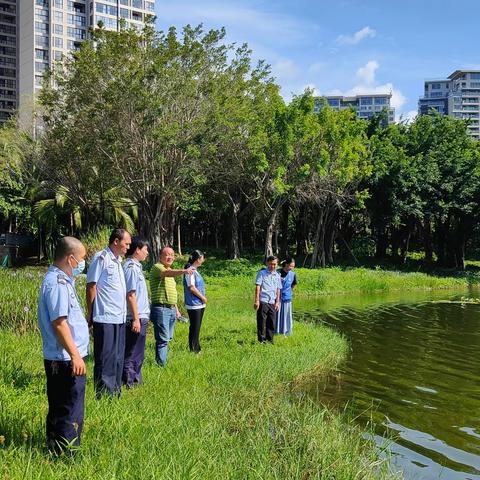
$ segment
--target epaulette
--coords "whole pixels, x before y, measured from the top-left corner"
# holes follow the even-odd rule
[[[57,283],[64,285],[68,284],[67,283],[67,279],[66,276],[62,274],[58,274],[57,277]]]
[[[136,265],[132,262],[129,262],[128,266],[126,267],[131,268],[132,268]]]
[[[99,256],[102,260],[104,260],[106,256],[107,252],[106,251],[102,251]]]

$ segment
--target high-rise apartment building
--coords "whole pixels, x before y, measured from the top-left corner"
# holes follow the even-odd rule
[[[0,0],[0,123],[6,121],[17,107],[17,80],[18,72],[17,57],[18,59],[17,40],[18,29],[17,20],[17,0]]]
[[[326,101],[329,107],[335,110],[339,110],[352,108],[356,110],[357,118],[369,120],[374,114],[378,115],[383,111],[387,112],[385,124],[392,123],[395,121],[395,109],[390,105],[392,94],[365,94],[350,97],[340,96],[326,96],[315,99],[315,104],[314,111],[319,112]]]
[[[456,70],[447,79],[435,80],[425,80],[424,96],[419,99],[418,109],[419,115],[436,113],[470,121],[468,127],[469,134],[475,139],[480,140],[480,70]]]
[[[0,66],[0,120],[7,118],[9,113],[17,108],[32,111],[35,99],[35,94],[41,86],[43,74],[48,68],[52,68],[55,62],[72,51],[80,48],[81,42],[87,38],[90,27],[96,27],[101,23],[107,30],[119,30],[123,18],[127,26],[142,27],[147,16],[155,14],[155,0],[0,0]],[[4,104],[8,110],[3,116]]]

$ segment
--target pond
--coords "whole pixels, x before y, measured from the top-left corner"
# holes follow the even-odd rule
[[[449,480],[480,479],[480,304],[465,303],[461,295],[419,293],[400,296],[391,295],[343,299],[338,296],[334,301],[302,302],[296,305],[296,318],[323,323],[339,331],[348,339],[351,349],[348,359],[323,387],[317,389],[318,398],[322,403],[342,409],[347,408],[364,429],[365,435],[372,436],[379,445],[384,445],[386,437],[393,440],[390,446],[394,470],[403,470],[406,479],[431,480],[436,479]],[[475,293],[469,292],[465,296],[474,297]]]

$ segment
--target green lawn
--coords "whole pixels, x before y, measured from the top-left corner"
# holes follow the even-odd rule
[[[345,416],[328,411],[305,394],[315,383],[321,388],[323,375],[335,369],[349,348],[345,340],[328,328],[295,322],[293,338],[277,337],[275,345],[260,345],[255,340],[252,276],[256,268],[245,261],[211,263],[205,271],[209,302],[202,330],[202,355],[194,356],[187,351],[187,325],[177,324],[168,366],[163,370],[154,365],[153,336],[149,331],[143,387],[125,392],[120,399],[95,401],[91,380],[93,365],[89,362],[85,428],[81,450],[75,461],[51,458],[44,450],[44,421],[47,409],[40,339],[34,327],[36,300],[41,271],[33,270],[0,272],[0,368],[0,470],[5,478],[79,478],[156,478],[213,478],[303,479],[307,478],[346,479],[392,478],[387,466],[379,461],[373,445],[363,440],[358,429]],[[317,271],[298,269],[300,285],[296,298],[317,295],[409,289],[464,288],[468,282],[465,278],[438,278],[420,274],[407,274],[363,269],[341,270],[336,268]]]

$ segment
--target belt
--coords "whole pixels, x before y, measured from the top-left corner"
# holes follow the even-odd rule
[[[155,303],[151,305],[153,306],[151,307],[158,307],[171,308],[175,308],[175,304],[156,303]]]

